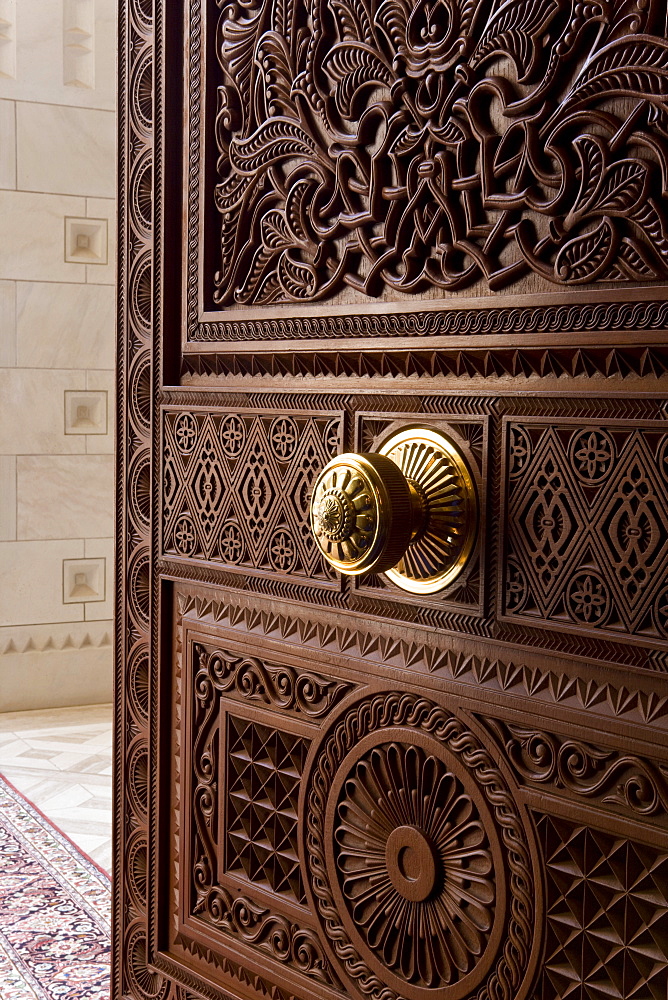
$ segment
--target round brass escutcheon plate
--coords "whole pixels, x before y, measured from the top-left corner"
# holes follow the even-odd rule
[[[475,485],[465,459],[453,442],[438,432],[423,428],[410,428],[392,436],[377,453],[343,454],[331,460],[316,479],[311,502],[311,526],[320,551],[331,565],[344,574],[385,573],[398,587],[416,594],[429,594],[448,587],[463,570],[473,549],[477,531],[477,497]]]
[[[463,571],[474,548],[478,527],[478,504],[476,486],[466,460],[455,444],[441,433],[427,428],[408,428],[392,436],[381,448],[379,453],[391,459],[401,471],[407,480],[421,495],[425,511],[422,530],[416,534],[400,559],[386,574],[391,581],[404,590],[416,594],[431,594],[449,587]]]

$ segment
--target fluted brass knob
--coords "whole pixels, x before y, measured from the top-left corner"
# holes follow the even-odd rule
[[[317,543],[326,559],[337,569],[348,575],[386,571],[397,563],[416,531],[422,526],[423,512],[420,499],[392,460],[380,454],[350,454],[337,455],[322,471],[315,484],[311,506],[311,524]]]
[[[412,428],[395,435],[383,445],[379,453],[345,454],[336,457],[323,469],[314,486],[311,505],[311,525],[318,546],[329,563],[344,574],[385,573],[399,586],[414,593],[430,593],[445,588],[462,572],[472,550],[477,529],[477,500],[475,486],[464,457],[448,438],[430,429]]]

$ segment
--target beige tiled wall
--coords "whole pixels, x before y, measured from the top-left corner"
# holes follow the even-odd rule
[[[0,711],[47,707],[61,705],[110,700],[112,676],[113,517],[116,117],[116,0],[21,0],[7,6],[15,23],[3,26],[4,43],[0,63]]]

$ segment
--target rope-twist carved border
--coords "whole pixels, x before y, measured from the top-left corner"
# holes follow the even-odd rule
[[[235,320],[233,314],[219,321],[197,324],[192,315],[189,342],[198,343],[317,338],[321,339],[408,336],[423,338],[438,336],[486,336],[498,334],[577,333],[600,331],[647,331],[662,330],[668,327],[668,302],[658,300],[632,303],[626,302],[512,308],[450,309],[441,311],[396,313],[383,315],[347,315],[328,317],[303,317],[291,315],[274,319]]]

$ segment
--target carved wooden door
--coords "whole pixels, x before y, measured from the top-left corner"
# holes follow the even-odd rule
[[[668,318],[668,50],[665,2],[649,0],[123,0],[121,18],[119,462],[114,994],[141,1000],[228,998],[243,1000],[665,1000],[668,986]],[[451,525],[395,442],[408,432],[450,450]],[[393,489],[392,537],[405,533],[400,549],[360,575],[336,572],[327,557],[362,558]],[[380,479],[377,510],[348,474],[320,475],[342,453],[368,458]]]

